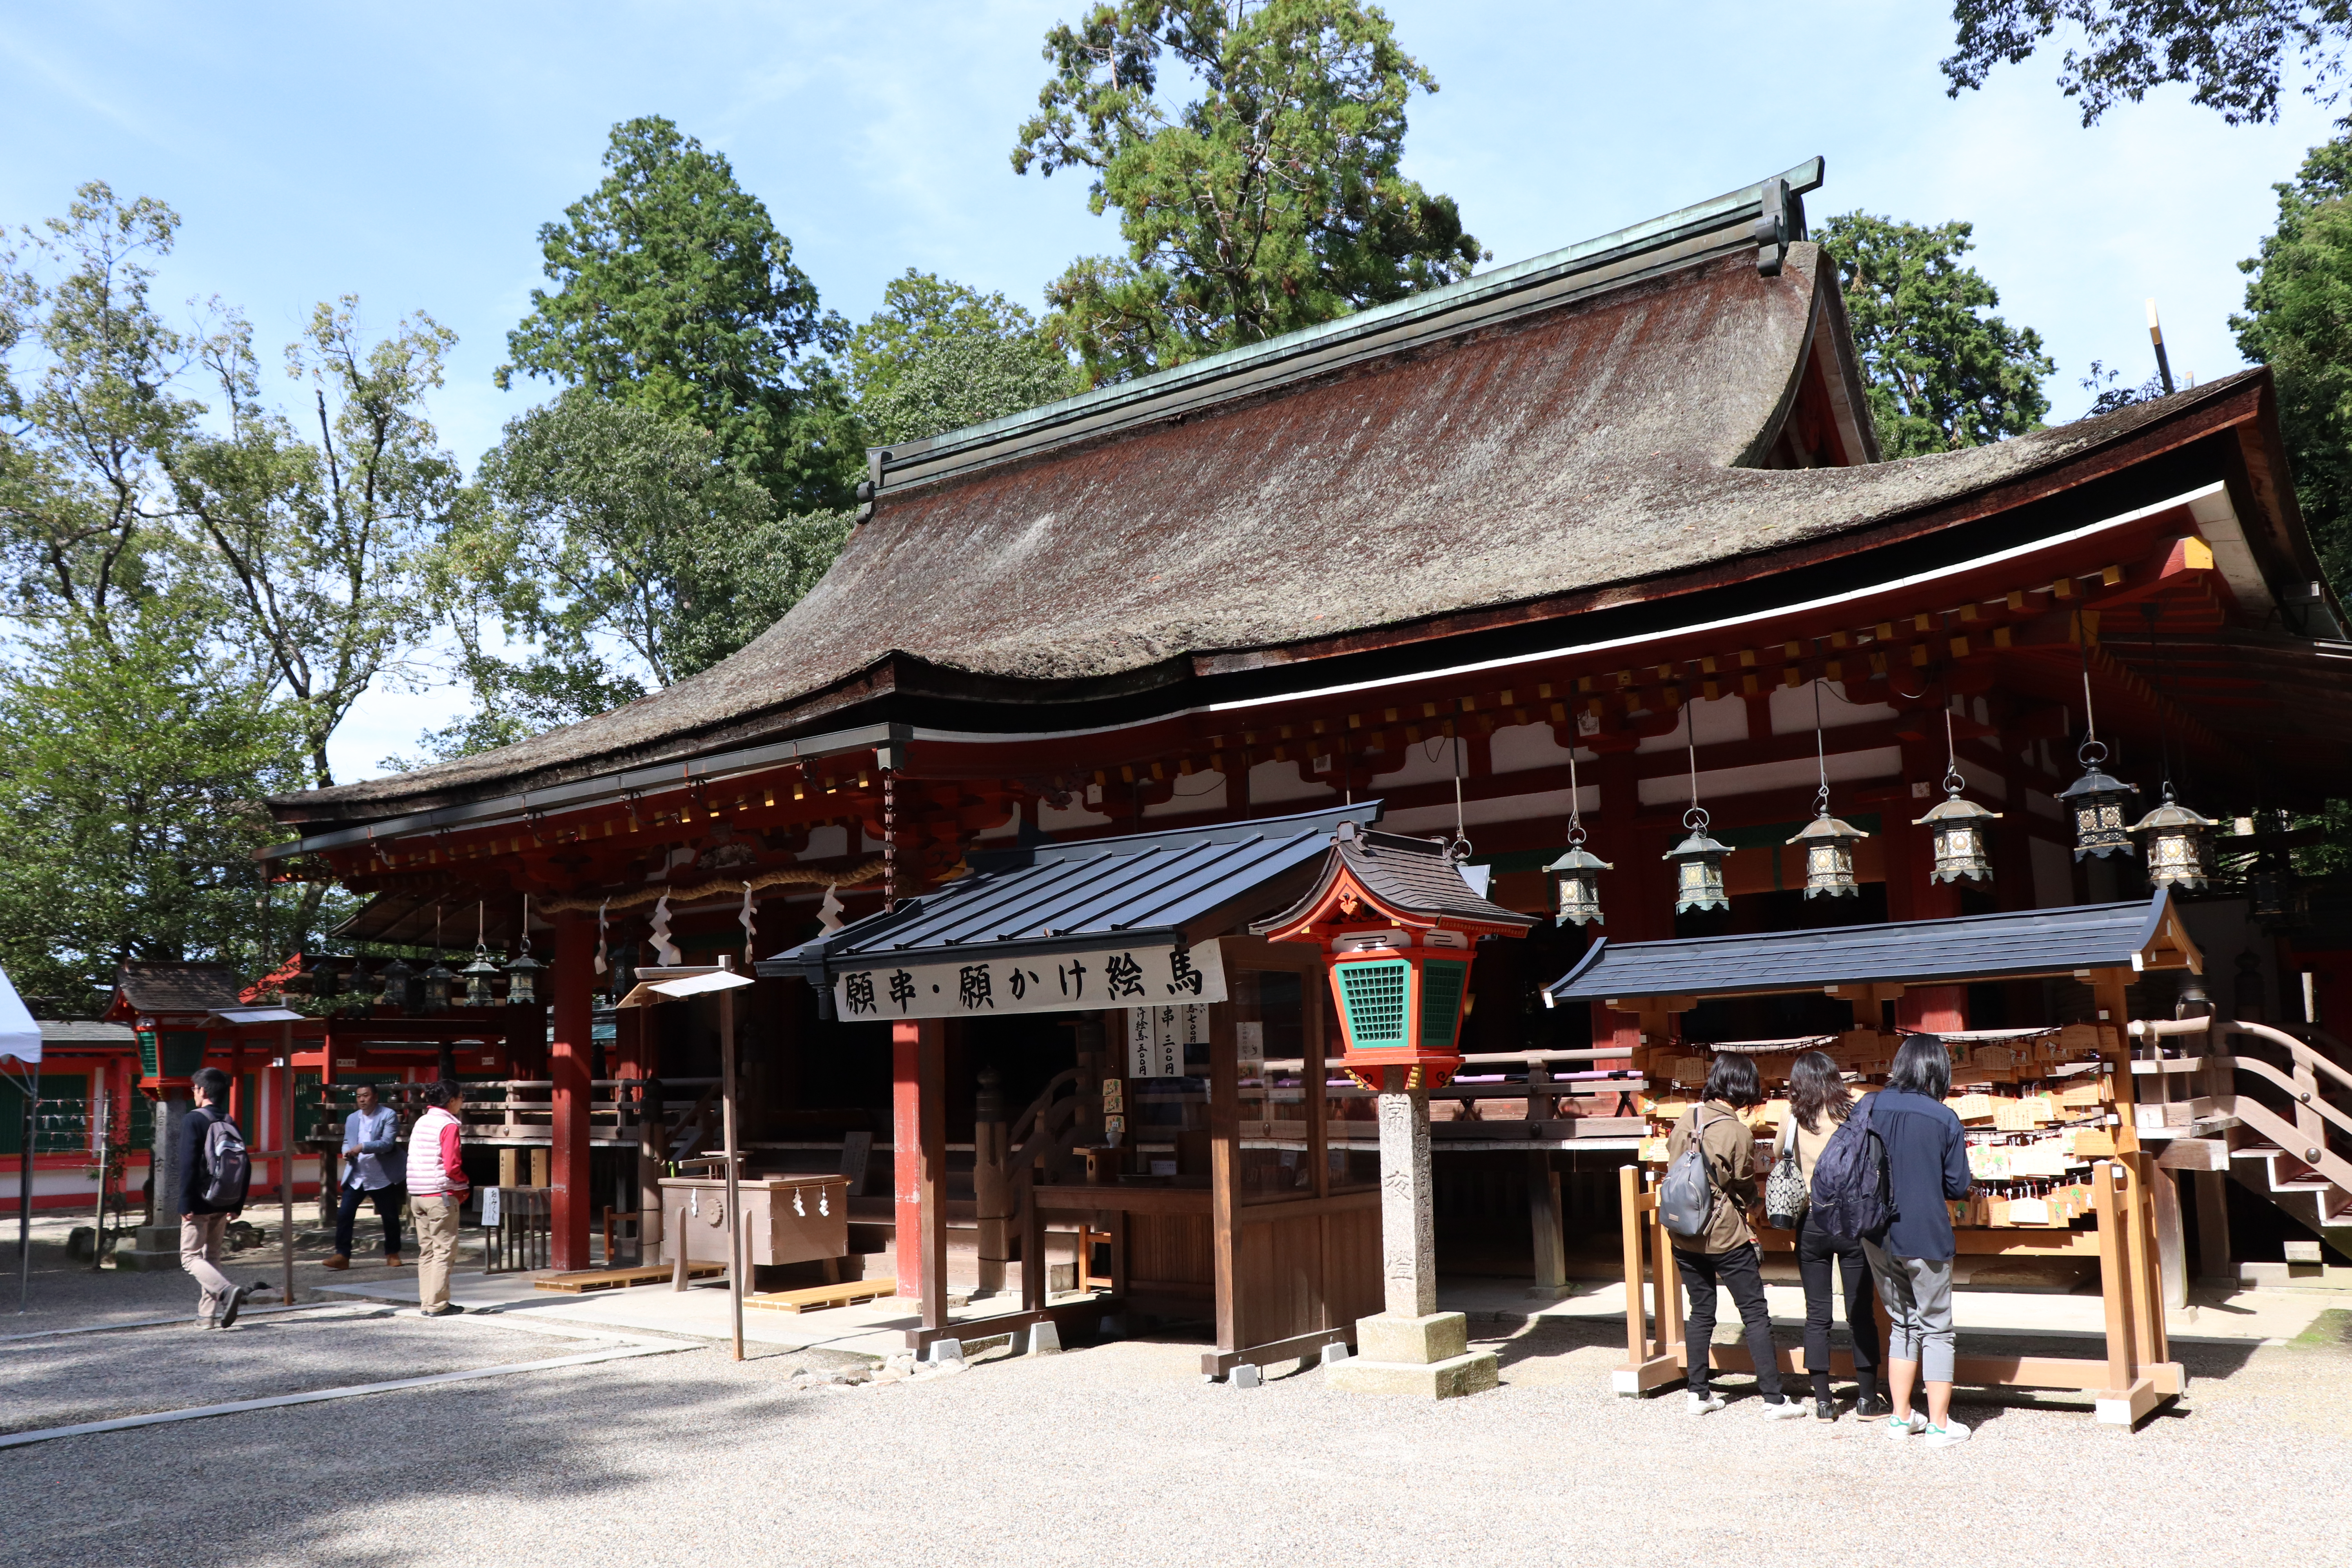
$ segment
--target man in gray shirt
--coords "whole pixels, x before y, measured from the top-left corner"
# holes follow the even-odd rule
[[[357,1091],[358,1109],[346,1119],[343,1142],[344,1171],[338,1213],[335,1250],[323,1266],[339,1269],[349,1268],[356,1215],[362,1196],[372,1202],[383,1226],[386,1266],[400,1267],[400,1216],[404,1194],[399,1174],[397,1115],[393,1108],[381,1102],[374,1086],[362,1085]]]

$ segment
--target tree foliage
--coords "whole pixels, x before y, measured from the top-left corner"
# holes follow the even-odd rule
[[[82,187],[66,214],[0,247],[0,585],[12,622],[0,689],[0,894],[16,962],[38,973],[102,978],[122,956],[262,958],[254,847],[271,836],[261,797],[331,780],[325,746],[352,703],[420,637],[413,543],[453,474],[420,411],[447,338],[420,316],[383,344],[363,343],[344,310],[322,308],[293,363],[319,372],[336,396],[335,450],[301,441],[292,422],[264,405],[247,323],[215,305],[175,325],[152,301],[153,263],[172,247],[180,220],[160,201],[121,199],[97,182]],[[300,947],[321,919],[324,885],[311,884],[276,910],[274,936]],[[216,387],[217,408],[195,395]]]
[[[2231,318],[2241,353],[2270,367],[2275,381],[2281,429],[2294,477],[2298,503],[2327,574],[2340,586],[2352,584],[2352,138],[2339,138],[2312,150],[2293,181],[2278,184],[2278,222],[2273,234],[2263,240],[2259,255],[2240,264],[2250,276],[2245,313]]]
[[[2168,84],[2189,85],[2193,102],[2219,110],[2229,124],[2276,121],[2284,76],[2291,62],[2309,73],[2308,94],[2328,104],[2340,96],[2347,37],[2352,37],[2352,5],[2344,0],[1955,0],[1956,49],[1942,64],[1949,95],[1981,87],[1997,65],[2021,63],[2061,32],[2070,38],[2056,83],[2066,96],[2078,100],[2084,126],[2094,124],[2118,101],[2140,102],[2150,89]]]
[[[839,513],[779,515],[766,490],[727,458],[716,437],[691,423],[576,387],[507,423],[502,442],[483,458],[468,503],[446,535],[436,564],[449,603],[458,607],[459,672],[474,689],[477,712],[425,738],[430,754],[460,755],[595,714],[716,663],[765,629],[823,574],[846,529]],[[482,630],[487,616],[524,650],[520,658],[496,652]]]
[[[841,347],[845,324],[821,308],[816,287],[793,260],[792,247],[761,202],[740,187],[729,162],[661,117],[643,117],[613,127],[600,186],[540,230],[545,275],[555,288],[532,291],[530,314],[507,337],[510,361],[495,374],[504,388],[516,372],[591,390],[665,417],[689,421],[714,435],[730,458],[761,482],[782,511],[843,506],[861,468],[854,421],[823,356]]]
[[[1959,259],[1972,247],[1972,226],[1962,221],[1924,227],[1856,211],[1830,217],[1815,237],[1836,266],[1882,453],[1897,458],[1980,445],[2038,427],[2049,406],[2041,382],[2056,369],[2036,333],[1988,313],[2000,304],[1990,282]]]
[[[883,308],[851,334],[847,347],[848,381],[856,395],[858,417],[871,442],[884,444],[913,440],[1034,407],[1084,389],[1083,378],[1027,310],[999,293],[983,294],[964,285],[910,268],[886,287]]]
[[[1093,381],[1123,378],[1277,335],[1465,276],[1483,255],[1450,197],[1431,195],[1399,172],[1411,92],[1436,90],[1434,78],[1399,47],[1385,15],[1355,0],[1115,0],[1049,32],[1044,51],[1053,71],[1011,157],[1016,172],[1087,169],[1092,211],[1118,208],[1127,257],[1082,258],[1049,289],[1049,331],[1080,359]],[[1196,95],[1177,105],[1178,79],[1188,80]]]

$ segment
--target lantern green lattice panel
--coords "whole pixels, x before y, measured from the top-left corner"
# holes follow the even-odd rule
[[[161,1065],[158,1050],[158,1036],[154,1030],[140,1030],[135,1033],[141,1058],[142,1077],[153,1079],[161,1076]]]
[[[1461,1003],[1466,981],[1467,964],[1460,962],[1428,960],[1423,965],[1420,1048],[1427,1052],[1454,1050]]]
[[[1409,963],[1400,959],[1340,963],[1335,967],[1351,1049],[1360,1050],[1402,1047],[1407,1043],[1405,1027]]]

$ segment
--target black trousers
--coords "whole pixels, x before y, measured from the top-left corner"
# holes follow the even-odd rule
[[[1806,1296],[1805,1362],[1817,1398],[1831,1395],[1830,1340],[1834,1303],[1832,1294],[1832,1273],[1833,1261],[1843,1288],[1857,1386],[1865,1394],[1877,1392],[1881,1347],[1875,1310],[1873,1276],[1858,1242],[1841,1243],[1815,1228],[1810,1211],[1801,1222],[1797,1237],[1797,1258]]]
[[[385,1257],[394,1257],[400,1252],[400,1219],[405,1189],[397,1184],[369,1191],[354,1184],[341,1187],[336,1229],[335,1254],[348,1258],[352,1249],[356,1215],[363,1197],[372,1202],[383,1227]]]
[[[1752,1241],[1726,1253],[1710,1255],[1674,1248],[1677,1270],[1689,1300],[1685,1342],[1689,1349],[1687,1384],[1692,1393],[1707,1392],[1711,1374],[1709,1351],[1717,1321],[1717,1288],[1729,1290],[1743,1320],[1747,1347],[1757,1373],[1759,1390],[1769,1404],[1782,1399],[1782,1386],[1761,1279],[1759,1249]]]

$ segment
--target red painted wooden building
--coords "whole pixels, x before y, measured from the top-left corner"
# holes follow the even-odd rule
[[[777,955],[825,928],[950,883],[990,852],[1141,834],[1160,838],[1378,800],[1384,832],[1465,836],[1498,903],[1546,915],[1572,803],[1589,836],[1612,941],[2103,901],[2145,891],[2126,862],[2077,859],[2062,801],[2090,722],[2144,809],[2168,776],[2186,801],[2222,818],[2310,806],[2352,779],[2352,660],[2294,503],[2263,370],[1990,447],[1889,463],[1877,451],[1832,266],[1802,236],[1819,161],[1723,197],[1391,305],[972,428],[873,452],[862,522],[821,585],[729,661],[604,716],[477,757],[272,802],[293,835],[272,863],[375,896],[351,934],[414,931],[422,910],[488,909],[492,938],[512,942],[526,894],[550,999],[557,1265],[589,1262],[591,1007],[634,963]],[[1300,1271],[1304,1319],[1341,1317],[1355,1279],[1328,1231],[1366,1177],[1344,1085],[1326,1082],[1321,997],[1238,934],[1230,947],[1275,978],[1212,1008],[1197,1087],[1093,1173],[1098,1184],[1204,1191],[1209,1219],[1113,1272],[1196,1284],[1223,1353],[1262,1342],[1243,1305],[1249,1283]],[[961,1203],[956,1146],[987,1161],[992,1097],[1095,1096],[1074,1122],[1099,1131],[1119,1014],[952,1017],[899,1027],[841,1016],[802,977],[763,978],[747,1012],[745,1120],[754,1162],[824,1161],[861,1135],[892,1142],[899,1202],[866,1199],[865,1223],[898,1228],[902,1292],[935,1283]],[[1638,1026],[1631,1016],[1545,1014],[1535,993],[1582,952],[1585,931],[1543,924],[1534,939],[1480,951],[1467,1045],[1495,1056],[1607,1047]],[[1489,1156],[1580,1178],[1628,1159],[1621,1096],[1517,1087],[1520,1130],[1473,1154],[1476,1097],[1438,1172],[1475,1206]],[[1950,775],[2000,816],[1989,885],[1932,881],[1924,816]],[[708,1069],[710,1022],[685,1007],[625,1014],[606,1072],[637,1081]],[[1832,813],[1861,829],[1854,897],[1806,905],[1801,829],[1825,780]],[[1728,855],[1726,909],[1676,915],[1670,864],[1695,792]],[[1989,1024],[2071,1004],[2045,987],[1911,991],[1905,1022]],[[2249,954],[2274,997],[2295,989],[2244,903],[2217,897],[2193,915],[2208,953]],[[1245,1184],[1253,1147],[1298,1155],[1287,1190]],[[1323,1205],[1273,1241],[1247,1212],[1275,1199]],[[1073,1262],[1089,1278],[1107,1244],[1080,1220]],[[1798,1034],[1822,1021],[1757,1014],[1749,1032]]]

